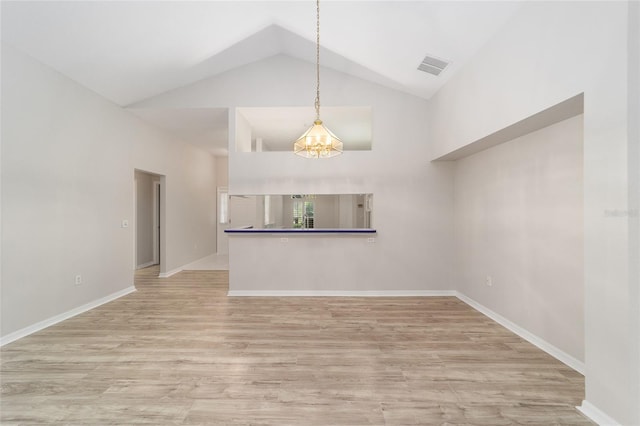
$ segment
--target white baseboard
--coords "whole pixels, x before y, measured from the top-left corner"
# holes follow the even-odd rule
[[[433,291],[425,290],[405,290],[383,291],[346,291],[304,290],[300,291],[284,290],[229,290],[228,296],[233,297],[328,297],[421,297],[456,296],[456,292],[447,290],[437,290]]]
[[[174,275],[178,273],[178,272],[187,271],[191,268],[191,265],[195,265],[199,262],[205,261],[207,258],[215,255],[215,253],[211,253],[197,260],[188,263],[183,265],[178,268],[173,269],[167,272],[162,272],[158,274],[158,278],[168,278],[172,275]]]
[[[179,267],[167,272],[162,273],[159,273],[158,277],[161,278],[167,278],[180,272],[183,270],[183,267]]]
[[[0,338],[0,346],[4,345],[41,330],[87,311],[114,300],[136,291],[134,285],[127,288],[88,303],[63,313],[42,321],[9,334]]]
[[[214,254],[210,254],[208,255],[203,257],[197,260],[181,266],[170,271],[162,273],[163,272],[159,273],[158,277],[161,278],[167,278],[180,272],[184,270],[188,270],[190,266],[191,265],[195,264],[198,262],[200,262],[213,255]]]
[[[592,404],[585,400],[583,400],[582,405],[577,407],[576,408],[591,420],[598,424],[600,426],[618,426],[621,424],[616,421],[599,409]]]
[[[211,254],[204,256],[201,258],[189,263],[182,266],[181,269],[184,270],[193,270],[193,265],[197,265],[202,262],[204,262],[213,257],[217,255],[216,253],[211,253]]]
[[[165,272],[163,273],[159,273],[158,277],[161,278],[167,278],[180,272],[184,270],[188,270],[190,265],[194,264],[203,260],[213,255],[211,254],[208,255],[203,257],[197,260],[181,266],[170,271]]]
[[[470,298],[459,292],[456,292],[458,298],[472,307],[511,331],[539,348],[578,372],[585,375],[585,364],[544,340],[500,315]]]
[[[136,266],[136,269],[143,269],[154,265],[158,263],[154,261],[150,261],[143,264],[139,265]]]
[[[387,291],[345,291],[305,290],[301,291],[285,290],[228,290],[228,297],[434,297],[451,296],[456,297],[467,304],[498,323],[583,375],[586,368],[584,362],[580,361],[546,341],[461,293],[454,290],[439,290],[431,291],[427,290]]]
[[[536,346],[580,373],[584,375],[585,367],[584,363],[567,354],[556,347],[461,293],[454,290],[403,290],[381,291],[318,291],[310,290],[298,291],[276,290],[228,290],[228,296],[233,297],[439,297],[452,296],[457,298]],[[89,310],[136,291],[134,285],[109,295],[9,334],[0,338],[0,346],[7,344]],[[586,399],[578,409],[587,416],[601,425],[619,424],[591,404]],[[162,278],[169,277],[183,270],[182,267],[159,275]]]

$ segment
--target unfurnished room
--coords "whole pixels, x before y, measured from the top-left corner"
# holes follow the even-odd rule
[[[508,425],[640,425],[640,2],[633,0],[589,1],[348,1],[334,0],[248,1],[1,1],[0,423],[8,425]]]

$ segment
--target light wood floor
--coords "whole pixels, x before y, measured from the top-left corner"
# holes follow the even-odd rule
[[[583,400],[584,386],[582,376],[454,298],[227,298],[228,278],[227,271],[185,271],[167,279],[156,279],[157,269],[150,268],[139,273],[135,283],[139,291],[1,348],[1,424],[6,425],[23,424],[90,425],[167,424],[338,425],[463,424],[486,425],[519,424],[592,424],[573,408]]]

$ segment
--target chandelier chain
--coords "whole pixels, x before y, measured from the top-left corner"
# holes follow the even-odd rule
[[[316,41],[316,75],[317,79],[316,94],[315,104],[316,114],[316,120],[320,120],[320,0],[317,0],[316,3],[316,25],[317,34]]]
[[[315,101],[316,119],[311,127],[301,136],[294,142],[294,153],[303,157],[310,158],[329,158],[341,154],[343,150],[343,143],[325,127],[323,123],[320,119],[320,0],[316,0],[316,96]]]

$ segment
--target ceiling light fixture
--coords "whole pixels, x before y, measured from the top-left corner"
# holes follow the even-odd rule
[[[316,27],[317,32],[316,43],[316,74],[317,80],[315,104],[316,118],[313,125],[301,136],[294,142],[294,153],[303,157],[310,158],[329,158],[342,154],[343,144],[330,130],[325,127],[320,117],[320,13],[319,0],[316,0],[316,7],[317,16]]]

